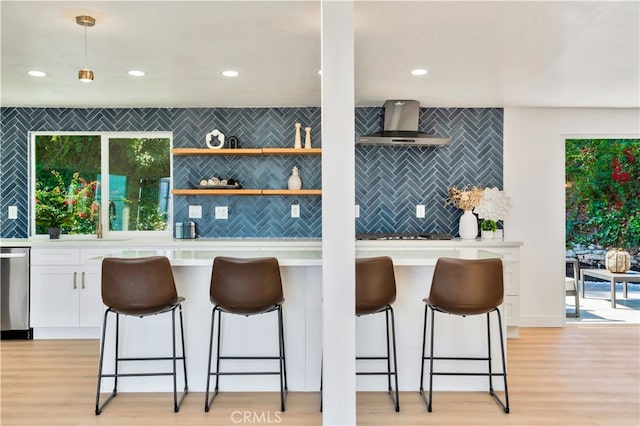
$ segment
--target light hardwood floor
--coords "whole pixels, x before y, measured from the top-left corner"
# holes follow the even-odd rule
[[[401,413],[395,413],[386,393],[369,392],[357,394],[357,417],[359,425],[617,425],[640,425],[640,325],[571,325],[564,328],[526,328],[521,330],[521,338],[508,341],[508,368],[511,405],[511,414],[504,414],[486,393],[439,392],[434,395],[434,411],[428,414],[417,392],[401,392]],[[179,413],[173,413],[171,394],[121,394],[112,401],[100,416],[93,415],[97,368],[98,342],[90,340],[42,341],[1,341],[1,425],[222,425],[245,424],[317,425],[323,423],[318,409],[319,393],[289,393],[286,413],[277,413],[279,393],[224,393],[219,395],[209,413],[203,413],[203,393],[192,393],[188,395]]]

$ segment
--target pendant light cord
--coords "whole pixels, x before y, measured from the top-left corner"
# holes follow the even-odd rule
[[[84,25],[84,35],[85,53],[85,68],[87,68],[88,61],[88,57],[87,38],[87,27],[88,26]]]

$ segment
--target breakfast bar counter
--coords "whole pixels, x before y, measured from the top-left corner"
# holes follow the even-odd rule
[[[178,293],[186,299],[183,305],[189,389],[197,392],[205,389],[211,314],[209,290],[213,258],[217,256],[252,257],[276,257],[280,262],[285,300],[283,307],[289,389],[293,391],[319,391],[322,350],[322,246],[320,240],[166,240],[97,241],[27,241],[32,248],[32,324],[35,338],[99,338],[104,310],[100,296],[100,264],[104,256],[119,257],[167,256],[171,262]],[[439,257],[470,258],[502,258],[505,269],[505,299],[501,308],[509,337],[517,337],[519,304],[519,242],[452,239],[448,241],[354,241],[356,257],[391,256],[395,266],[397,296],[394,305],[397,332],[398,376],[400,390],[418,389],[424,306],[422,299],[428,295],[434,266]],[[237,353],[263,355],[277,350],[274,321],[260,321],[260,317],[226,316],[221,329],[230,355]],[[171,315],[160,315],[152,318],[121,317],[124,356],[144,356],[147,352],[170,351],[170,336],[165,335]],[[441,316],[436,324],[442,339],[437,346],[441,350],[465,354],[472,348],[483,348],[484,317]],[[358,356],[383,354],[386,346],[380,332],[384,329],[384,315],[356,318],[356,344]],[[269,376],[228,376],[221,379],[220,390],[273,391],[278,389],[277,380]],[[480,377],[435,377],[434,390],[483,390],[487,383]],[[119,383],[119,391],[170,391],[172,382],[162,377],[149,377],[144,380],[122,379]],[[357,390],[386,390],[385,377],[357,376]],[[254,361],[241,367],[259,370],[273,367],[266,361]],[[111,328],[108,332],[106,354],[113,348],[109,338],[113,332]],[[359,369],[378,369],[378,365],[358,364]],[[150,370],[165,369],[162,365],[144,364]],[[498,358],[499,348],[494,338],[492,353]],[[113,367],[113,361],[105,358],[105,368]],[[103,390],[108,391],[112,384],[105,380]],[[228,369],[239,367],[229,361]]]
[[[275,248],[261,247],[156,250],[152,249],[124,250],[112,256],[135,257],[160,255],[168,257],[173,267],[178,293],[187,300],[183,303],[189,386],[192,391],[204,391],[206,378],[211,309],[209,290],[212,263],[215,256],[255,257],[275,256],[280,262],[285,299],[284,305],[284,322],[289,389],[293,391],[319,391],[322,347],[322,263],[320,247]],[[415,391],[418,387],[424,304],[422,300],[428,293],[434,266],[438,257],[470,258],[502,258],[505,266],[505,278],[518,264],[517,257],[482,248],[467,248],[442,247],[431,249],[398,245],[384,247],[375,244],[356,248],[356,257],[390,256],[394,261],[397,286],[397,299],[393,306],[396,316],[399,389]],[[222,329],[228,354],[238,353],[260,355],[277,351],[275,321],[262,321],[257,317],[225,316]],[[443,316],[436,325],[441,332],[439,346],[443,351],[452,350],[473,355],[468,348],[482,348],[485,323],[484,316],[463,318]],[[169,351],[168,340],[165,335],[168,325],[161,322],[170,320],[168,315],[150,319],[158,322],[157,327],[149,326],[149,317],[142,321],[129,317],[121,318],[121,337],[130,355],[140,356],[152,348],[155,353],[164,346]],[[385,351],[384,339],[380,337],[384,326],[384,316],[356,318],[358,354],[379,355]],[[220,390],[253,391],[274,391],[278,389],[277,380],[269,376],[233,376],[221,378]],[[487,386],[483,378],[435,377],[435,390],[479,390]],[[150,377],[144,380],[122,381],[119,387],[122,391],[147,391],[170,390],[170,383],[167,379]],[[386,379],[372,376],[357,376],[357,390],[385,390]],[[234,362],[228,361],[227,368],[263,370],[274,367],[268,361]],[[491,352],[498,360],[499,350],[496,338]],[[364,364],[358,367],[376,369],[380,366]],[[108,391],[110,384],[106,383],[103,391]]]

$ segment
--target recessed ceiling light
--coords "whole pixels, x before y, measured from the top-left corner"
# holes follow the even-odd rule
[[[240,74],[236,71],[232,70],[226,70],[222,72],[222,75],[226,77],[236,77]]]
[[[47,76],[47,73],[42,71],[34,70],[29,70],[28,73],[30,76],[37,77],[43,77]]]
[[[128,74],[135,77],[141,77],[146,75],[147,74],[143,71],[139,70],[130,70],[129,69]]]
[[[411,71],[411,74],[415,76],[420,76],[425,75],[429,72],[425,69],[415,69]]]

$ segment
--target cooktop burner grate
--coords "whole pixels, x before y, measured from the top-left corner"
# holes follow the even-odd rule
[[[357,240],[448,240],[453,239],[451,235],[443,233],[424,233],[420,234],[406,233],[382,233],[380,234],[361,234],[357,235]]]

